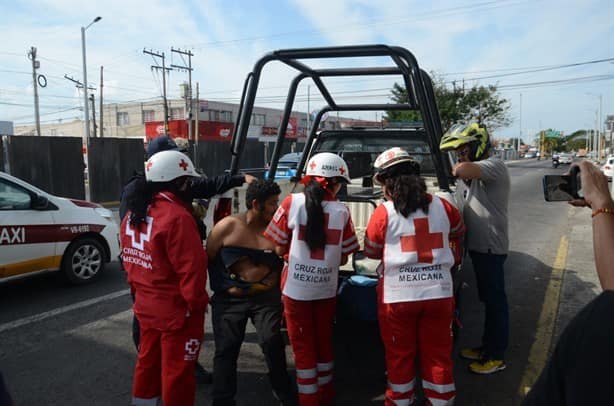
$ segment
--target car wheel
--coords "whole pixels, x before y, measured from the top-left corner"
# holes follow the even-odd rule
[[[71,243],[65,253],[62,262],[62,272],[69,282],[73,284],[83,284],[91,282],[100,274],[103,269],[105,264],[104,255],[104,250],[100,242],[91,238],[81,238]]]

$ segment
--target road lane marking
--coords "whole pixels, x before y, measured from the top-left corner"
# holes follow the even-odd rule
[[[130,289],[125,289],[113,293],[65,306],[45,312],[30,316],[10,322],[0,325],[0,333],[40,321],[71,311],[102,302],[118,298],[126,295],[130,293]]]
[[[554,331],[558,311],[560,294],[563,274],[565,268],[569,242],[567,236],[562,236],[559,245],[553,266],[549,282],[546,290],[543,304],[538,322],[534,341],[529,352],[528,364],[522,378],[519,392],[522,397],[526,395],[539,376],[547,361]]]

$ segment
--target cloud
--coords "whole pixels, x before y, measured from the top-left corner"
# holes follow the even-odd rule
[[[423,69],[441,73],[479,71],[516,67],[558,64],[614,56],[614,3],[608,0],[576,1],[475,0],[471,2],[400,0],[304,0],[248,2],[224,2],[220,0],[135,1],[111,0],[85,3],[79,0],[24,0],[6,5],[0,18],[6,40],[0,55],[2,69],[18,73],[0,72],[0,102],[12,102],[24,106],[2,106],[1,119],[32,115],[30,87],[31,65],[25,54],[31,46],[37,46],[41,63],[39,72],[47,77],[49,85],[39,93],[46,111],[62,110],[66,106],[80,106],[73,84],[62,77],[66,74],[82,81],[80,28],[99,14],[104,19],[87,29],[88,83],[98,85],[100,65],[105,67],[105,98],[116,102],[160,97],[160,80],[151,71],[152,58],[142,53],[144,47],[166,52],[168,63],[184,63],[169,48],[193,49],[193,83],[200,82],[201,97],[231,101],[238,100],[246,76],[258,58],[273,49],[373,43],[400,45],[412,51]],[[595,98],[584,93],[603,94],[604,111],[614,107],[614,84],[610,81],[579,86],[538,88],[523,91],[523,123],[532,127],[547,121],[570,129],[582,125],[586,118],[577,118]],[[262,97],[284,95],[295,72],[276,62],[268,66],[262,78]],[[499,79],[501,84],[518,83],[592,74],[614,73],[614,64]],[[336,91],[352,92],[361,89],[387,89],[392,83],[378,78],[372,80],[330,81]],[[169,97],[178,97],[180,83],[187,80],[187,73],[172,72],[168,85]],[[518,91],[506,91],[518,116]],[[313,85],[311,95],[313,103],[320,103]],[[358,60],[357,65],[370,65],[373,60]],[[387,90],[376,90],[368,94],[387,95]],[[298,93],[306,94],[306,83]],[[360,93],[343,93],[347,97]],[[452,76],[460,79],[468,74]]]

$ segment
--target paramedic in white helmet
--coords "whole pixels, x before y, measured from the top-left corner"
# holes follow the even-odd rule
[[[206,290],[206,277],[207,259],[196,223],[192,216],[192,201],[191,179],[199,176],[188,156],[176,151],[162,151],[152,156],[145,165],[147,185],[141,199],[130,200],[127,214],[122,221],[120,235],[123,263],[127,273],[128,282],[135,293],[134,312],[140,323],[140,344],[133,382],[133,405],[158,405],[161,401],[166,406],[194,405],[195,381],[194,370],[199,354],[204,331],[204,319],[208,298]]]
[[[304,192],[289,195],[283,201],[263,234],[276,243],[278,254],[285,256],[287,264],[282,274],[282,297],[290,342],[294,353],[300,406],[334,404],[333,367],[334,358],[332,341],[333,321],[335,313],[339,266],[347,261],[348,256],[359,248],[349,210],[345,205],[336,199],[336,195],[344,183],[350,182],[347,165],[341,157],[332,153],[318,153],[308,161],[305,177],[301,181],[305,186]]]
[[[455,310],[451,269],[456,262],[460,262],[460,256],[456,257],[449,241],[465,232],[460,211],[446,200],[428,193],[424,179],[420,177],[420,165],[410,157],[406,151],[396,147],[388,150],[379,155],[374,164],[376,172],[374,182],[382,186],[386,201],[377,207],[371,217],[365,233],[365,256],[382,260],[379,270],[379,280],[377,288],[378,304],[378,314],[381,336],[384,344],[388,383],[385,405],[413,404],[416,382],[415,365],[420,365],[423,391],[429,405],[450,405],[454,403],[455,393],[452,358],[452,324]]]

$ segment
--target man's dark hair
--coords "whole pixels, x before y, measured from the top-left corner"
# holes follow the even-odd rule
[[[246,200],[245,202],[247,210],[252,209],[252,201],[255,200],[262,206],[263,206],[266,200],[272,196],[275,196],[281,194],[281,190],[278,184],[273,181],[269,180],[256,179],[249,184],[246,191]]]
[[[167,136],[160,136],[151,140],[150,139],[147,149],[147,159],[151,158],[155,154],[162,151],[173,150],[181,150],[177,145],[173,139]]]

